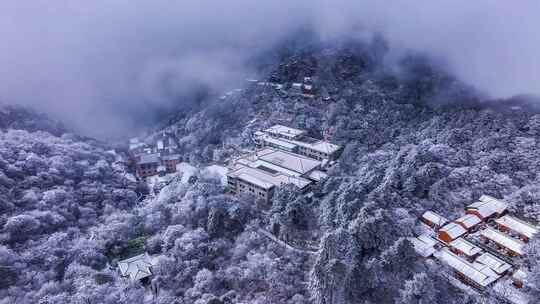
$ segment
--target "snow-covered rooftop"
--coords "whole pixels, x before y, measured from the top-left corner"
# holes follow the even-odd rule
[[[236,168],[227,174],[229,176],[239,179],[252,184],[260,187],[267,190],[275,186],[280,186],[286,184],[292,184],[296,186],[301,189],[305,188],[308,185],[312,182],[302,177],[296,176],[291,176],[278,172],[272,173],[261,169],[238,164]]]
[[[256,156],[259,159],[284,168],[303,174],[307,173],[315,169],[321,165],[320,161],[315,160],[295,154],[277,150],[271,149],[264,149],[257,152]]]
[[[504,226],[511,230],[528,238],[532,237],[538,233],[538,228],[532,225],[517,218],[507,215],[503,216],[503,217],[496,219],[496,223],[500,225]]]
[[[517,239],[511,237],[503,233],[489,227],[481,231],[481,235],[486,238],[517,253],[521,255],[523,254],[523,250],[524,244],[523,242]]]
[[[478,268],[464,259],[452,253],[448,248],[444,248],[434,254],[438,259],[466,277],[473,282],[482,287],[485,287],[497,280],[500,276],[498,275],[488,267],[480,267]]]
[[[489,203],[493,206],[497,213],[501,213],[505,211],[508,207],[507,203],[501,200],[500,200],[488,195],[483,195],[478,199],[483,202]]]
[[[295,140],[290,140],[290,142],[303,147],[311,149],[318,152],[330,154],[337,152],[341,147],[340,146],[326,141],[320,140],[316,140],[312,142],[307,142]]]
[[[466,229],[470,229],[475,226],[481,223],[482,222],[480,218],[473,214],[467,214],[455,220],[456,223],[460,224]]]
[[[450,243],[449,245],[454,248],[458,250],[468,256],[473,256],[482,252],[482,249],[467,240],[463,238],[458,238]]]
[[[297,145],[288,141],[283,140],[276,138],[275,138],[268,136],[265,136],[261,137],[261,139],[267,142],[281,147],[285,149],[291,150],[297,147]]]
[[[432,211],[426,211],[421,217],[439,226],[442,226],[448,222],[448,220],[444,217]]]
[[[160,158],[159,154],[142,154],[139,162],[137,163],[140,164],[146,164],[155,163],[159,163]]]
[[[435,246],[437,243],[437,241],[429,236],[430,235],[422,235],[413,238],[409,238],[416,252],[420,255],[424,257],[428,257],[432,255],[436,252],[436,250]]]
[[[494,214],[500,214],[504,212],[507,208],[507,204],[503,201],[499,200],[487,195],[482,195],[479,201],[467,206],[467,210],[476,210],[483,218],[491,216]]]
[[[297,172],[281,166],[259,159],[253,162],[247,163],[247,165],[253,168],[258,168],[262,170],[265,170],[271,174],[275,174],[271,172],[274,171],[290,176],[294,176],[296,177],[301,176],[301,174]]]
[[[275,186],[275,184],[265,180],[269,177],[265,176],[261,176],[261,173],[253,170],[249,170],[249,168],[245,168],[247,169],[242,169],[240,174],[236,177],[244,181],[249,183],[260,187],[267,190],[270,189]]]
[[[311,179],[318,182],[318,181],[325,180],[327,177],[328,179],[328,174],[319,170],[314,170],[307,176]]]
[[[178,160],[180,159],[180,155],[178,154],[171,154],[169,155],[165,155],[161,157],[163,161],[164,160]]]
[[[492,270],[501,275],[502,274],[511,268],[512,266],[499,258],[491,254],[486,252],[481,255],[477,258],[476,257],[475,263],[477,263],[489,266]]]
[[[285,137],[288,138],[295,138],[299,136],[303,135],[307,132],[306,131],[289,127],[288,127],[281,125],[275,125],[265,130],[266,133],[272,134]]]
[[[146,253],[140,255],[132,257],[122,261],[118,262],[119,269],[122,276],[129,276],[133,280],[139,280],[152,275],[151,268],[153,264],[151,257]]]
[[[439,230],[441,232],[446,232],[452,239],[456,239],[461,236],[464,235],[467,231],[460,225],[453,222],[446,225]]]

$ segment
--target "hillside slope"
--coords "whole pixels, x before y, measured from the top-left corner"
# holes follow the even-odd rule
[[[240,149],[253,147],[251,136],[254,131],[278,123],[308,130],[311,135],[318,137],[330,129],[332,133],[332,140],[346,147],[338,167],[334,169],[329,180],[314,191],[314,196],[308,197],[289,194],[275,198],[265,227],[269,228],[279,225],[279,238],[300,241],[319,239],[321,248],[309,275],[309,293],[315,303],[355,303],[360,300],[391,304],[403,294],[404,282],[431,281],[447,286],[435,273],[440,272],[416,263],[416,257],[402,238],[413,235],[417,217],[428,208],[453,219],[460,215],[464,207],[483,194],[504,198],[511,204],[511,210],[535,223],[539,221],[538,191],[540,116],[534,108],[518,100],[490,101],[456,79],[432,67],[424,57],[412,55],[401,63],[399,74],[385,69],[373,50],[379,46],[375,43],[371,45],[350,45],[339,48],[310,48],[288,53],[274,67],[266,67],[270,80],[282,84],[286,88],[308,76],[313,78],[319,90],[316,98],[312,99],[283,94],[271,86],[249,85],[242,91],[211,103],[201,111],[185,117],[168,128],[175,131],[192,162],[226,161],[239,153]],[[449,295],[438,285],[434,297],[438,302],[461,303],[462,297]],[[418,273],[428,273],[426,278]]]

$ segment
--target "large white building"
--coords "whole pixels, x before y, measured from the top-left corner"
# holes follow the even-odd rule
[[[250,193],[263,200],[270,200],[275,188],[287,184],[293,184],[300,190],[306,190],[312,183],[325,178],[326,174],[319,170],[322,162],[296,154],[285,151],[269,148],[263,149],[246,155],[234,161],[227,176],[227,184],[232,193]]]
[[[316,139],[306,136],[306,131],[292,128],[280,125],[275,125],[263,131],[259,131],[255,133],[255,142],[261,147],[270,147],[298,154],[322,161],[329,161],[337,159],[341,151],[341,146],[322,140]]]

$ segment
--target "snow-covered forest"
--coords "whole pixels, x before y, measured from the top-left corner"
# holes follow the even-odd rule
[[[281,187],[268,206],[250,196],[227,195],[218,177],[204,172],[192,183],[170,183],[155,197],[146,197],[146,186],[126,178],[118,167],[108,144],[72,134],[59,124],[22,108],[4,107],[0,114],[0,303],[80,304],[117,303],[223,304],[242,303],[334,304],[357,303],[436,303],[443,304],[504,303],[496,293],[470,294],[451,285],[441,269],[421,262],[406,238],[414,235],[418,216],[428,208],[452,219],[483,193],[507,200],[512,210],[536,223],[540,222],[540,113],[522,99],[488,100],[469,86],[434,67],[426,58],[412,53],[394,70],[382,64],[387,45],[378,37],[368,44],[309,45],[281,48],[257,64],[262,80],[288,85],[310,75],[319,89],[314,99],[289,96],[267,86],[245,84],[242,90],[224,99],[210,97],[194,109],[175,114],[163,128],[177,136],[183,158],[196,166],[221,162],[252,145],[252,132],[277,122],[308,130],[315,137],[333,129],[332,140],[345,147],[337,166],[331,170],[329,179],[315,187],[310,195],[297,193],[292,187]],[[116,267],[119,260],[145,251],[157,259],[150,287],[120,277]],[[529,254],[521,262],[529,272],[530,287],[525,290],[532,299],[540,297],[540,240],[531,240]]]

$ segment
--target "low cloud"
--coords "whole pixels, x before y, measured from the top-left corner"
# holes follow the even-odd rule
[[[306,27],[312,28],[323,40],[338,37],[361,38],[375,32],[383,33],[395,53],[411,49],[425,52],[438,59],[461,79],[496,97],[505,97],[522,93],[540,94],[540,37],[535,32],[540,26],[537,14],[540,10],[540,1],[507,2],[482,0],[426,1],[400,0],[382,2],[373,0],[252,1],[244,0],[217,1],[203,0],[137,0],[87,1],[5,0],[0,4],[0,99],[8,102],[30,105],[59,117],[84,133],[101,137],[120,135],[134,130],[152,118],[155,111],[172,110],[190,103],[186,98],[193,87],[204,86],[218,90],[230,87],[252,72],[247,62],[255,55],[271,47],[290,33]]]

